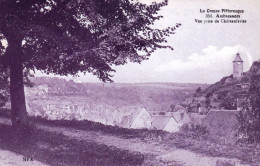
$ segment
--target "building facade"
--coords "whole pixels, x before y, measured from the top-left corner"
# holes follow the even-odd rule
[[[241,77],[243,74],[243,61],[240,56],[239,53],[237,53],[235,58],[233,62],[233,76],[234,78]]]

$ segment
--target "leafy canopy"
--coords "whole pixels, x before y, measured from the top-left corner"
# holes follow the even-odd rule
[[[167,0],[163,2],[146,5],[134,0],[35,0],[0,0],[0,34],[7,40],[9,48],[16,42],[22,49],[22,58],[24,67],[28,70],[40,70],[49,73],[64,75],[70,74],[75,75],[79,72],[91,72],[103,81],[111,81],[112,65],[125,65],[128,61],[139,63],[147,58],[158,48],[173,48],[165,45],[167,36],[171,35],[180,24],[160,30],[152,27],[153,23],[163,17],[158,15],[158,12],[162,7],[167,5]],[[4,47],[0,44],[0,53],[4,54],[0,58],[0,64],[7,67],[10,62],[10,56],[4,53]]]

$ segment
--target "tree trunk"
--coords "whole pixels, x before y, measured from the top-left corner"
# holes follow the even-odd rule
[[[22,40],[18,41],[15,41],[11,40],[13,41],[8,41],[8,45],[7,52],[9,60],[10,70],[10,88],[11,108],[11,116],[12,126],[15,127],[21,127],[26,124],[28,119],[27,117],[26,106],[24,89],[23,78],[23,72],[22,55],[22,51],[21,46]]]

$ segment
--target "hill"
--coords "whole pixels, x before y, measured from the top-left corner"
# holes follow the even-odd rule
[[[203,88],[198,88],[194,94],[193,97],[188,98],[181,104],[184,105],[191,112],[195,112],[202,111],[203,113],[207,113],[207,110],[212,109],[219,109],[234,110],[241,106],[241,103],[245,101],[248,95],[249,95],[248,92],[250,85],[251,78],[256,74],[260,74],[260,61],[255,61],[249,70],[249,71],[242,73],[244,74],[240,77],[233,77],[233,75],[228,76],[223,78],[219,81],[203,90]]]
[[[48,98],[58,98],[69,97],[77,99],[80,98],[88,103],[93,104],[104,105],[111,105],[115,107],[130,106],[145,106],[148,110],[157,111],[164,111],[170,109],[170,106],[183,101],[188,97],[193,94],[198,87],[206,87],[209,85],[201,84],[196,84],[168,83],[103,83],[77,83],[71,80],[68,81],[64,79],[51,77],[35,77],[30,80],[34,83],[34,88],[26,88],[27,99],[40,99],[45,96],[48,96]]]

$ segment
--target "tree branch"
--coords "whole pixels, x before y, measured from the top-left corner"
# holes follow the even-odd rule
[[[42,22],[49,23],[45,25],[47,26],[50,22],[48,22],[48,18],[49,19],[54,16],[60,11],[64,9],[65,9],[66,5],[72,0],[60,0],[60,2],[57,2],[57,6],[54,8],[49,12],[45,15],[42,17],[44,18],[38,19],[41,20]]]

